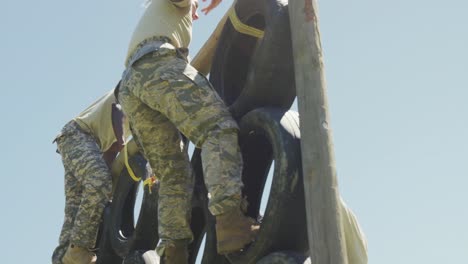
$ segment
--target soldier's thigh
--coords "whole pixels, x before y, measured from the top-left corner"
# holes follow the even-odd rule
[[[163,169],[167,169],[167,166],[172,166],[175,161],[187,162],[182,142],[182,138],[178,130],[172,122],[161,113],[140,102],[136,108],[138,112],[131,116],[130,123],[134,134],[138,140],[145,155],[149,161],[152,168],[159,171]]]
[[[162,95],[159,99],[160,108],[162,113],[168,117],[184,135],[188,137],[192,142],[198,146],[203,142],[210,130],[217,126],[224,128],[237,128],[237,124],[233,119],[228,109],[222,100],[205,77],[197,72],[192,66],[187,65],[179,75],[166,80],[169,87],[170,91]]]

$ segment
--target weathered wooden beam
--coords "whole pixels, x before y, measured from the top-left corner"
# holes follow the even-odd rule
[[[211,65],[215,50],[223,28],[226,22],[228,17],[228,13],[232,7],[233,9],[237,1],[234,1],[232,5],[225,14],[222,18],[213,32],[193,59],[190,64],[194,67],[201,73],[205,75],[209,73],[211,69]]]
[[[299,111],[300,115],[301,143],[302,158],[308,229],[308,233],[311,262],[315,264],[348,264],[343,229],[340,221],[339,197],[330,124],[320,35],[318,23],[317,0],[289,0],[289,11],[291,26],[296,85]]]

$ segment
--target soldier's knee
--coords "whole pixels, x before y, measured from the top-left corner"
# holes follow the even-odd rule
[[[229,136],[236,137],[237,139],[237,135],[239,130],[237,123],[232,117],[228,116],[224,116],[223,118],[220,118],[206,131],[206,135],[205,140],[211,140],[219,138],[223,136]]]
[[[238,138],[238,131],[239,131],[237,126],[216,126],[211,130],[209,131],[202,146],[202,148],[208,144],[215,144],[217,145],[224,142],[225,143],[229,142],[237,144]]]

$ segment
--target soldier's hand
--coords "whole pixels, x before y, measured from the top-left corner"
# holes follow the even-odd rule
[[[217,7],[221,2],[223,0],[211,0],[211,1],[210,5],[206,7],[201,10],[206,15],[213,9]],[[201,1],[205,2],[208,0],[203,0]]]

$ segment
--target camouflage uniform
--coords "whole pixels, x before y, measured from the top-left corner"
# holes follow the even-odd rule
[[[69,244],[71,243],[84,248],[93,248],[95,245],[98,228],[101,221],[103,210],[106,204],[110,199],[112,188],[112,182],[110,170],[102,157],[102,153],[96,139],[90,134],[83,132],[74,120],[65,125],[60,134],[56,139],[59,153],[60,152],[65,170],[65,194],[66,198],[65,207],[65,217],[59,240],[59,245],[55,250],[52,257],[52,263],[57,264],[62,263],[62,259]]]
[[[189,224],[191,189],[191,167],[187,153],[182,148],[182,139],[179,131],[198,147],[202,149],[202,158],[205,181],[210,194],[209,209],[213,215],[218,215],[233,208],[238,208],[240,203],[242,160],[237,140],[238,126],[225,105],[206,78],[197,72],[173,46],[167,42],[159,47],[156,51],[150,52],[140,58],[128,67],[123,76],[119,96],[122,108],[132,127],[134,136],[140,141],[143,151],[160,182],[159,197],[159,231],[162,242],[158,248],[158,254],[162,255],[165,245],[173,240],[193,239]]]

